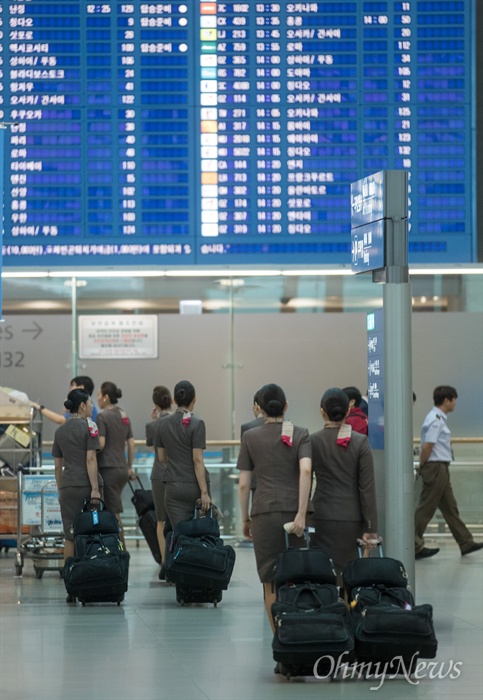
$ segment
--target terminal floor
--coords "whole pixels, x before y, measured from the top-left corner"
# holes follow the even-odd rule
[[[27,560],[22,577],[14,578],[14,551],[0,554],[0,699],[5,700],[310,700],[363,700],[376,697],[403,700],[414,698],[481,700],[483,696],[483,551],[462,558],[453,541],[443,540],[440,554],[431,559],[416,562],[417,601],[433,603],[439,648],[435,668],[421,671],[421,679],[387,678],[379,689],[380,679],[290,680],[274,675],[271,651],[271,635],[264,611],[251,548],[237,548],[237,561],[231,585],[217,609],[211,606],[179,607],[175,599],[175,589],[157,581],[158,570],[145,546],[132,547],[130,586],[124,603],[119,607],[112,605],[83,606],[66,604],[63,582],[57,573],[46,572],[41,581],[35,578],[31,561]],[[428,677],[448,674],[450,662],[461,662],[459,678]]]

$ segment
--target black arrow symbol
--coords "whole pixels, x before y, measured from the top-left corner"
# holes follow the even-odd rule
[[[38,325],[34,320],[33,322],[36,328],[30,329],[22,329],[22,332],[31,332],[36,334],[31,338],[34,340],[43,332],[43,328]]]

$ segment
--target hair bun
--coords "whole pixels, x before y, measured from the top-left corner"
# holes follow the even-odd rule
[[[68,399],[64,401],[64,407],[69,411],[71,411],[74,405],[72,401]]]
[[[321,401],[321,406],[328,416],[329,420],[338,422],[343,421],[349,408],[349,398],[345,392],[338,388],[334,387],[327,390],[324,394]]]
[[[122,392],[120,388],[116,388],[116,392],[115,393],[117,398],[121,398],[122,396]]]
[[[286,399],[285,394],[282,388],[275,384],[267,384],[260,389],[258,393],[259,404],[263,411],[270,417],[279,417],[283,415],[286,404]]]

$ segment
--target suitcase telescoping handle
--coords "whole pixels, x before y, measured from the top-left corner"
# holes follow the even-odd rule
[[[145,489],[141,481],[140,477],[136,474],[136,479],[138,482],[140,487],[141,488],[139,489],[144,491]],[[133,486],[131,480],[128,480],[128,483],[130,487],[133,494],[134,495],[136,490]]]
[[[306,544],[309,549],[310,546],[310,541],[309,532],[308,528],[305,528],[304,531],[303,537],[305,538]],[[289,532],[288,534],[286,530],[284,530],[285,538],[286,549],[290,548],[289,547]]]
[[[194,518],[195,520],[199,518],[200,516],[200,511],[202,510],[201,506],[195,506],[194,511]],[[213,504],[211,504],[208,513],[208,517],[212,518],[214,517],[213,512]]]
[[[96,505],[95,510],[106,510],[105,504],[103,500],[101,498],[97,499],[93,499],[89,498],[90,499],[84,499],[84,504],[82,510],[84,512],[89,512],[91,509],[88,507],[91,502],[96,501]],[[96,507],[98,503],[99,507]]]
[[[358,552],[359,558],[366,558],[370,557],[370,551],[366,544],[362,539],[357,539],[358,548]],[[377,542],[372,543],[377,545],[379,556],[381,558],[383,557],[382,538],[378,538]]]

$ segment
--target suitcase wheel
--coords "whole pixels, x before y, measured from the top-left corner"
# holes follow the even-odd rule
[[[288,681],[289,680],[290,680],[292,676],[292,674],[290,670],[281,663],[280,664],[280,674],[284,675]]]
[[[274,671],[275,674],[283,675],[288,679],[286,680],[290,680],[292,674],[288,668],[284,666],[281,662],[277,662],[275,666]]]

